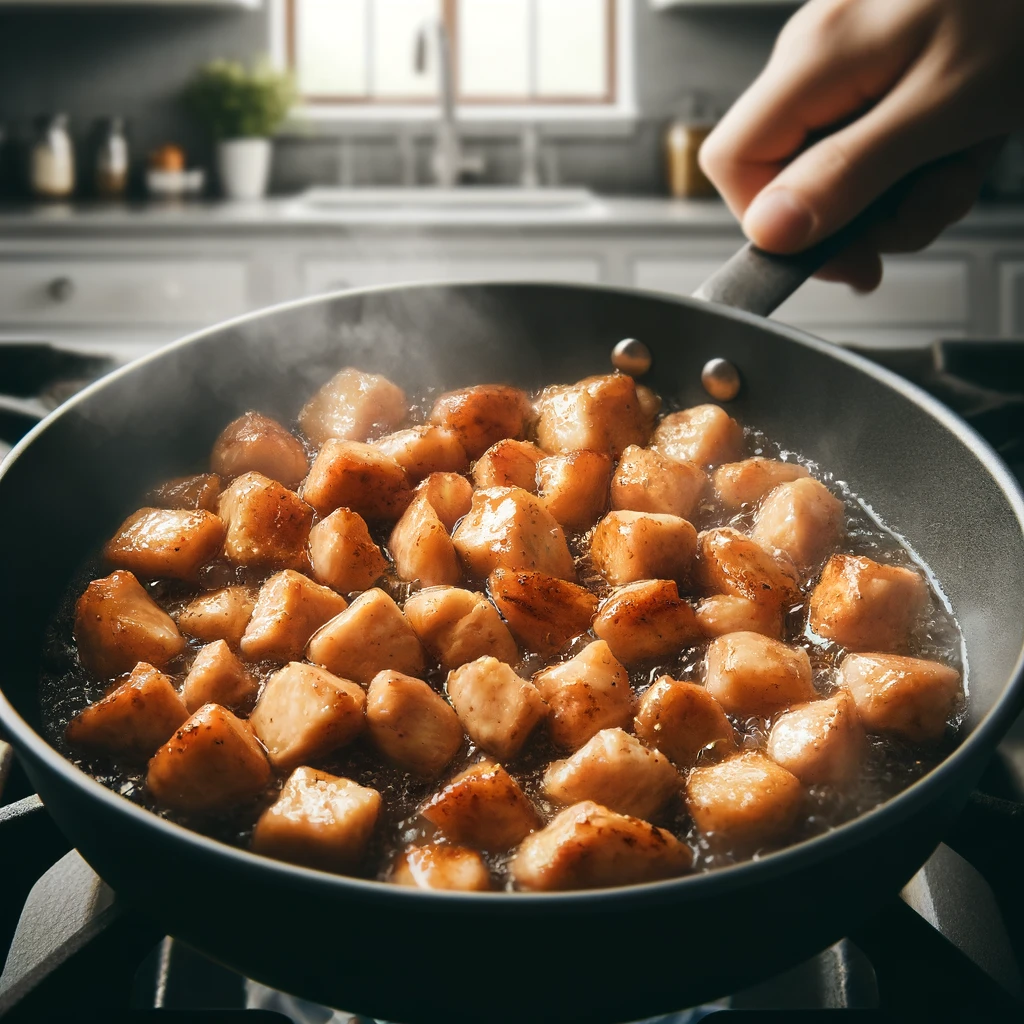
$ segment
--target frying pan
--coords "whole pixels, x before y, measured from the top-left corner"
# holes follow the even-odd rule
[[[55,412],[20,444],[0,473],[0,647],[4,660],[0,720],[56,825],[121,898],[142,909],[166,931],[246,976],[316,1001],[395,1021],[630,1020],[698,1003],[770,976],[836,941],[890,899],[924,862],[961,809],[999,739],[1021,709],[1024,635],[1024,503],[1017,486],[995,454],[971,429],[917,388],[863,359],[764,317],[839,246],[842,238],[799,258],[775,258],[747,247],[701,289],[706,302],[614,289],[524,284],[459,284],[369,289],[285,304],[201,332],[105,378]],[[646,382],[673,401],[705,402],[699,378],[705,361],[722,356],[738,367],[744,383],[729,412],[832,470],[908,541],[935,573],[962,626],[970,672],[962,743],[939,767],[883,806],[826,834],[749,863],[655,884],[562,894],[469,894],[424,892],[323,873],[259,857],[177,826],[118,796],[65,760],[44,738],[36,689],[44,629],[75,570],[158,480],[201,468],[222,425],[248,408],[291,420],[308,394],[343,364],[384,373],[412,392],[501,380],[529,388],[608,371],[611,347],[625,336],[643,339],[654,357]]]

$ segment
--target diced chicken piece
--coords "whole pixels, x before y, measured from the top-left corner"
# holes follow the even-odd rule
[[[132,571],[138,576],[153,578],[163,577],[190,580],[194,579],[200,567],[219,554],[225,537],[225,525],[218,516],[205,510],[142,508],[127,518],[104,548],[104,556],[112,565]]]
[[[415,495],[424,497],[433,508],[449,533],[453,532],[459,520],[469,512],[472,503],[473,489],[471,484],[466,478],[455,473],[432,473],[417,486]]]
[[[694,464],[671,459],[653,450],[632,446],[625,449],[611,482],[611,509],[660,513],[689,518],[693,513],[707,484],[707,478],[704,472]]]
[[[287,770],[328,754],[352,741],[363,730],[366,695],[358,685],[315,666],[292,661],[269,678],[249,721],[255,733],[266,748],[271,762],[277,770]]]
[[[487,866],[478,852],[462,847],[439,844],[411,847],[399,856],[392,868],[389,881],[396,884],[431,890],[464,891],[487,891],[491,889],[491,879]]]
[[[423,649],[416,635],[393,599],[378,587],[364,592],[343,612],[325,624],[310,640],[307,655],[310,660],[366,687],[380,670],[389,669],[420,677],[426,668]]]
[[[463,731],[457,715],[450,705],[423,680],[389,670],[378,673],[371,683],[366,695],[366,719],[370,735],[378,749],[387,757],[409,771],[428,777],[438,774],[457,754],[463,743]]]
[[[734,730],[721,706],[702,686],[661,676],[642,696],[634,723],[635,734],[648,746],[658,749],[680,768],[689,768],[702,757],[716,758],[733,752],[736,748]]]
[[[408,409],[405,392],[383,376],[363,372],[353,368],[344,368],[319,389],[305,405],[299,416],[299,426],[314,445],[320,446],[329,439],[364,441],[380,436],[396,429],[405,418]]]
[[[934,661],[888,654],[850,654],[844,658],[840,667],[839,682],[850,691],[861,720],[868,731],[895,734],[915,743],[933,742],[941,739],[961,704],[962,694],[960,673],[955,669]]]
[[[530,401],[524,391],[513,387],[498,385],[480,385],[445,393],[436,400],[429,418],[430,423],[444,427],[456,435],[470,459],[477,459],[496,442],[506,438],[522,439],[531,413]]]
[[[179,477],[168,480],[150,491],[147,499],[154,507],[176,509],[204,509],[215,513],[221,488],[221,478],[213,473]]]
[[[843,532],[845,515],[843,503],[817,480],[807,478],[781,484],[766,497],[757,513],[751,537],[765,548],[781,550],[798,566],[807,569],[817,565],[837,544]]]
[[[546,656],[559,652],[568,641],[589,629],[597,610],[597,598],[585,588],[540,572],[497,569],[488,578],[488,591],[511,631],[525,650]]]
[[[544,670],[535,676],[534,683],[549,707],[549,731],[556,744],[565,749],[576,750],[604,728],[628,728],[633,716],[633,698],[627,671],[614,657],[605,641],[599,640],[591,643],[572,659]]]
[[[645,417],[652,425],[660,412],[663,404],[660,396],[648,386],[640,384],[636,384],[636,391],[641,411]]]
[[[591,544],[590,557],[595,567],[610,584],[617,586],[648,579],[684,581],[688,579],[697,544],[697,532],[687,520],[673,515],[627,511],[614,511],[605,516],[596,526]]]
[[[536,479],[537,465],[546,454],[531,442],[504,438],[486,450],[473,467],[473,480],[477,488],[502,487],[519,487],[531,492],[536,492]]]
[[[410,482],[417,483],[433,473],[439,472],[460,474],[469,470],[469,460],[457,436],[451,430],[431,424],[407,428],[380,438],[373,444],[401,466]]]
[[[651,750],[620,728],[602,730],[566,760],[552,762],[543,776],[544,795],[558,804],[570,805],[583,800],[592,800],[618,813],[648,819],[658,813],[681,789],[682,779],[669,760],[655,750]]]
[[[526,890],[555,891],[587,889],[654,881],[686,873],[692,865],[692,854],[689,848],[669,832],[636,818],[618,814],[591,801],[584,801],[563,810],[543,829],[530,835],[523,841],[511,863],[511,873],[517,887]]]
[[[762,754],[750,751],[735,755],[719,763],[695,768],[690,774],[686,787],[687,807],[696,825],[706,836],[732,843],[756,845],[781,839],[794,823],[802,806],[804,794],[800,781],[791,773]]]
[[[189,713],[193,713],[206,703],[213,703],[231,707],[243,704],[255,696],[258,690],[258,683],[224,640],[217,640],[201,649],[194,660],[183,685],[182,696]]]
[[[807,469],[796,463],[784,462],[762,457],[753,457],[737,462],[729,463],[719,466],[712,475],[712,485],[716,496],[725,509],[735,512],[744,506],[753,505],[780,484],[809,477]]]
[[[313,582],[303,575],[292,570],[284,570],[267,579],[261,589],[253,612],[240,643],[241,652],[250,661],[286,661],[300,658],[315,630],[348,608],[345,599],[329,588]]]
[[[295,488],[305,476],[308,468],[308,459],[302,443],[278,422],[257,412],[249,411],[227,425],[215,442],[211,456],[211,467],[214,472],[229,479],[251,471],[255,471],[290,488]]]
[[[610,454],[586,450],[574,450],[543,458],[536,465],[537,492],[549,512],[565,530],[580,532],[591,527],[608,507],[613,463]]]
[[[264,791],[271,781],[271,769],[265,753],[249,724],[217,704],[207,704],[198,710],[156,753],[149,762],[147,777],[148,790],[159,804],[182,812],[207,813],[234,807],[240,803],[254,799]]]
[[[477,577],[485,577],[496,568],[517,569],[532,569],[564,579],[575,578],[575,566],[561,528],[537,497],[522,489],[500,487],[474,491],[471,510],[455,530],[453,540],[460,557],[468,570]]]
[[[261,815],[253,831],[252,847],[255,852],[282,860],[331,871],[343,871],[356,865],[363,855],[372,835],[380,809],[381,797],[377,791],[350,780],[308,767],[298,767],[288,778],[276,802]]]
[[[255,594],[250,588],[242,586],[228,586],[202,595],[194,599],[179,613],[178,626],[182,631],[207,643],[224,640],[234,647],[238,647],[255,606]]]
[[[913,628],[928,602],[928,587],[922,576],[911,569],[878,563],[864,556],[834,555],[827,563],[811,596],[809,606],[809,625],[819,635],[853,651],[894,652],[907,648]]]
[[[150,664],[141,661],[133,669],[127,680],[100,700],[86,707],[71,720],[66,731],[67,743],[77,748],[128,760],[146,760],[188,719],[188,710],[168,677]]]
[[[776,612],[801,600],[799,573],[785,555],[775,556],[749,537],[732,527],[721,527],[701,532],[699,539],[698,579],[711,591],[746,598]]]
[[[369,589],[387,570],[388,562],[378,545],[372,540],[365,520],[357,513],[345,508],[339,508],[313,526],[309,535],[309,553],[312,570],[317,580],[345,594]]]
[[[710,643],[707,654],[706,689],[722,706],[726,712],[742,716],[769,716],[779,710],[814,699],[815,695],[807,651],[752,632],[738,632],[719,637]]]
[[[743,435],[741,426],[718,406],[706,404],[669,414],[660,422],[651,440],[651,446],[669,458],[693,463],[700,467],[718,465],[735,459],[742,449]]]
[[[446,686],[447,693],[465,731],[480,748],[503,759],[515,757],[536,725],[546,716],[547,708],[539,691],[532,683],[519,677],[509,665],[492,657],[481,657],[456,669],[449,674]]]
[[[677,584],[670,580],[644,580],[618,588],[602,604],[593,624],[594,634],[607,642],[614,656],[626,665],[646,660],[668,657],[703,638],[692,607],[679,597]]]
[[[502,852],[514,846],[541,824],[538,814],[513,777],[500,765],[485,761],[476,764],[462,772],[428,800],[422,809],[422,815],[450,840],[492,852]]]
[[[104,578],[92,581],[76,603],[74,637],[82,665],[93,675],[102,678],[109,678],[130,670],[141,660],[161,668],[184,650],[185,642],[173,620],[152,599],[131,572],[119,570]]]
[[[314,511],[294,492],[255,471],[236,478],[220,497],[218,512],[228,528],[223,550],[226,557],[235,564],[298,569],[307,565],[306,546]]]
[[[396,520],[411,501],[412,493],[404,471],[397,462],[373,446],[359,442],[330,439],[324,443],[315,459],[302,488],[302,498],[312,506],[321,517],[341,507],[346,507],[369,520]]]
[[[398,576],[405,581],[417,581],[424,587],[458,584],[462,576],[462,567],[452,539],[433,508],[424,496],[419,496],[412,501],[392,531],[388,545]]]
[[[705,636],[712,638],[731,633],[745,631],[754,632],[777,639],[782,637],[783,611],[773,602],[756,601],[748,598],[729,594],[717,594],[699,601],[696,610],[697,623]]]
[[[766,751],[769,757],[792,773],[804,784],[827,783],[838,784],[849,780],[856,771],[865,748],[865,735],[854,700],[849,691],[844,689],[827,699],[812,702],[782,714],[772,727]]]
[[[495,608],[483,594],[453,587],[437,587],[420,591],[407,599],[404,608],[405,616],[431,658],[439,662],[443,671],[450,671],[468,662],[488,655],[513,666],[518,660],[518,650],[514,639]]]

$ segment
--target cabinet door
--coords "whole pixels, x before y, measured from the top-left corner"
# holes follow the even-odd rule
[[[1003,261],[999,267],[1000,315],[1000,334],[1005,337],[1017,337],[1024,336],[1024,258]]]

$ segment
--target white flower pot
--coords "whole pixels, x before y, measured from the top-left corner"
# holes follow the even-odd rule
[[[236,200],[254,200],[265,196],[269,179],[272,151],[271,140],[266,138],[243,138],[219,141],[216,152],[217,168],[222,190],[226,198]]]

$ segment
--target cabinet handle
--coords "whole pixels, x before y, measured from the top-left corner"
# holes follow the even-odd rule
[[[52,280],[47,287],[47,293],[54,302],[59,303],[64,303],[69,301],[73,297],[75,290],[74,282],[69,277],[59,277]]]

